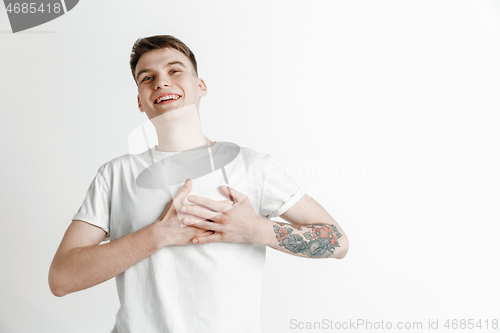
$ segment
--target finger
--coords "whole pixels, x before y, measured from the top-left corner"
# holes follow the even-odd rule
[[[217,223],[205,221],[203,220],[198,220],[193,223],[190,223],[189,221],[189,226],[198,228],[204,230],[211,230],[217,232],[219,232],[221,229],[220,225],[217,224]]]
[[[185,205],[181,207],[181,211],[183,214],[190,215],[204,219],[209,219],[216,220],[217,218],[221,213],[219,212],[215,212],[201,206],[195,205]]]
[[[213,235],[201,237],[196,237],[192,239],[193,243],[198,244],[203,244],[213,242],[217,242],[222,240],[221,234],[219,233],[214,233]]]
[[[221,185],[221,189],[223,193],[231,198],[231,200],[238,202],[241,202],[245,200],[246,196],[246,195],[238,191],[233,188],[229,187],[225,185]]]
[[[180,226],[183,227],[188,226],[188,225],[196,227],[196,223],[201,222],[208,222],[206,221],[213,223],[213,221],[211,220],[204,219],[194,216],[190,215],[188,216],[186,215],[179,219],[180,223]]]
[[[222,201],[218,201],[203,197],[194,195],[190,195],[187,199],[188,201],[208,208],[213,210],[217,212],[224,212],[231,208],[227,203],[227,200]]]

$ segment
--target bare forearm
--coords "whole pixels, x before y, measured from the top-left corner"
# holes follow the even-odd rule
[[[334,258],[341,259],[347,254],[348,244],[347,238],[338,229],[336,225],[323,223],[304,225],[297,225],[272,221],[273,220],[263,220],[259,241],[262,244],[283,252],[297,256],[311,258]]]
[[[151,225],[118,239],[105,244],[73,248],[58,260],[53,262],[51,266],[49,279],[51,282],[51,287],[57,296],[63,296],[67,294],[92,287],[108,280],[123,272],[130,267],[159,250],[158,244],[154,240],[154,234],[153,225]]]

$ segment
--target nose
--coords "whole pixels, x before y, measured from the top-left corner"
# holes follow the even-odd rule
[[[164,87],[168,87],[170,84],[170,80],[169,82],[168,76],[166,76],[161,74],[157,76],[157,79],[155,83],[155,90],[156,90],[160,89]]]

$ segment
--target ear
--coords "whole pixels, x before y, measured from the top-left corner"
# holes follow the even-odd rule
[[[144,110],[141,103],[139,95],[137,95],[138,107],[142,113],[143,111],[144,113]]]
[[[207,93],[207,88],[203,80],[204,79],[199,78],[199,97],[202,97],[206,95]]]

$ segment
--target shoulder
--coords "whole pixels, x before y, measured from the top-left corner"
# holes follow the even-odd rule
[[[265,166],[271,158],[271,155],[267,153],[263,153],[249,147],[240,147],[242,156],[245,161],[246,165],[253,165],[255,164]]]
[[[125,154],[114,158],[104,163],[99,167],[98,172],[106,178],[111,177],[118,172],[118,173],[134,169],[138,166],[142,165],[146,166],[150,159],[149,150],[147,150],[139,154]]]

